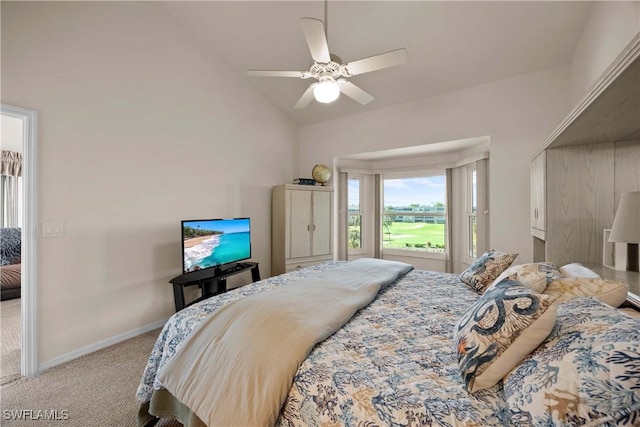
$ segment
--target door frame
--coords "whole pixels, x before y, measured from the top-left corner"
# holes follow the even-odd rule
[[[21,376],[34,376],[38,371],[37,346],[37,246],[38,238],[37,201],[37,111],[2,103],[0,106],[1,114],[16,118],[21,119],[23,124],[23,167],[22,171],[23,191],[23,213],[21,253]]]

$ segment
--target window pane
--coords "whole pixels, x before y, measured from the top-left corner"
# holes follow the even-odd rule
[[[446,186],[445,175],[415,178],[389,179],[384,179],[384,213],[382,221],[383,235],[383,248],[387,248],[427,252],[445,253],[446,193]]]
[[[477,218],[474,216],[470,216],[469,219],[469,258],[477,258]]]
[[[349,213],[360,213],[360,179],[348,179],[348,209]]]
[[[361,222],[362,218],[360,208],[360,190],[361,178],[350,178],[348,181],[348,234],[347,239],[349,249],[360,249],[362,246],[362,235]]]

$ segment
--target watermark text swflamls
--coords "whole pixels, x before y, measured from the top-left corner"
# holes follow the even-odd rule
[[[50,410],[48,409],[42,410],[22,409],[10,410],[6,409],[2,411],[4,420],[69,420],[69,411],[65,409],[61,410]]]

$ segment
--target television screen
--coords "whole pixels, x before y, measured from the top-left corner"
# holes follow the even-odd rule
[[[182,221],[183,273],[216,267],[246,259],[251,257],[250,218],[232,218],[230,219],[190,220]]]

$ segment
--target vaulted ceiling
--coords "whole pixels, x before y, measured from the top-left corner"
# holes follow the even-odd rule
[[[348,62],[403,47],[408,52],[408,62],[402,65],[352,77],[350,81],[376,97],[371,103],[363,106],[345,96],[330,104],[311,103],[306,109],[298,110],[292,108],[312,81],[293,78],[252,77],[246,75],[246,69],[308,70],[312,61],[300,23],[300,17],[312,17],[324,20],[325,3],[321,1],[235,1],[159,2],[158,5],[205,42],[213,55],[226,64],[267,99],[300,125],[311,124],[429,97],[569,63],[594,3],[579,1],[470,1],[330,1],[327,5],[327,30],[329,50]]]

